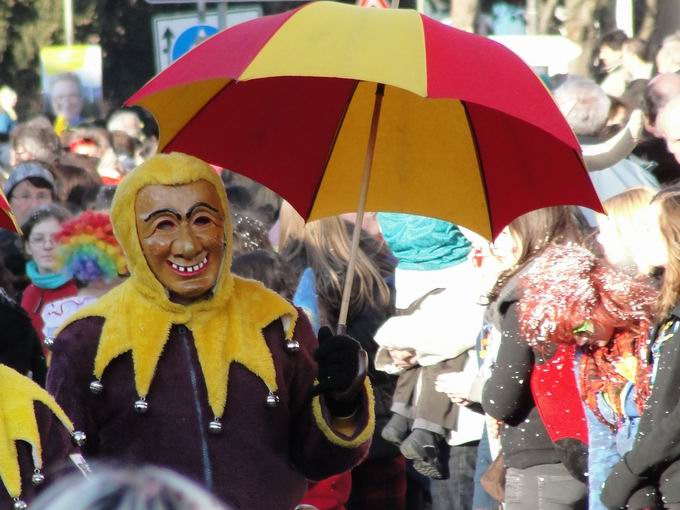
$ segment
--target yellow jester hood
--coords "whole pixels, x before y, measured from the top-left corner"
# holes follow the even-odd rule
[[[234,276],[230,273],[232,232],[227,200],[221,180],[210,166],[198,159],[181,153],[155,155],[125,177],[116,190],[111,211],[115,234],[125,253],[130,276],[126,281],[70,318],[64,326],[85,317],[97,316],[105,318],[93,369],[94,376],[99,380],[108,364],[119,355],[131,350],[134,368],[136,388],[140,397],[146,398],[159,359],[173,324],[184,324],[191,330],[207,389],[209,403],[216,417],[222,417],[227,398],[229,367],[232,362],[239,362],[260,378],[271,392],[277,391],[274,363],[261,330],[273,321],[287,316],[286,341],[291,339],[297,316],[295,308],[282,298],[259,283]],[[151,271],[143,254],[136,229],[135,204],[137,193],[148,185],[182,185],[200,180],[208,181],[219,194],[225,214],[225,238],[228,244],[219,276],[210,298],[184,305],[171,302],[166,290]]]

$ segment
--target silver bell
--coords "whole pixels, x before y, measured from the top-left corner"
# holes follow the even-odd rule
[[[134,407],[135,411],[140,414],[143,414],[147,412],[148,408],[148,404],[144,398],[141,398],[135,402]]]
[[[37,486],[43,483],[45,479],[45,476],[41,473],[39,469],[35,469],[34,473],[32,476],[31,480],[33,485]]]
[[[14,499],[13,508],[15,510],[26,510],[28,507],[27,503],[20,499],[16,498]]]
[[[90,383],[89,388],[92,394],[98,395],[102,393],[104,389],[104,387],[101,381],[99,380],[95,380]]]
[[[216,435],[221,433],[222,431],[222,425],[219,419],[215,418],[214,420],[209,423],[209,427],[208,428],[210,433]]]
[[[300,344],[297,340],[293,339],[292,340],[286,342],[286,348],[289,353],[293,353],[298,352],[300,348]]]
[[[81,431],[74,431],[72,435],[72,439],[75,445],[79,447],[83,447],[85,443],[87,438],[85,433]]]
[[[276,408],[279,403],[280,399],[279,398],[275,393],[271,392],[267,395],[266,401],[266,405],[271,408]]]
[[[51,349],[54,344],[54,338],[49,336],[48,336],[44,338],[44,345],[49,349]]]

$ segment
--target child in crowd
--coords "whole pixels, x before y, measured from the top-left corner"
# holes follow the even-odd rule
[[[391,373],[400,374],[391,409],[394,414],[382,432],[384,438],[399,445],[403,456],[413,460],[416,470],[434,479],[448,479],[447,454],[464,459],[471,458],[471,468],[465,473],[452,473],[452,483],[461,483],[461,498],[472,497],[472,483],[476,442],[480,440],[484,417],[465,408],[455,405],[445,394],[435,391],[435,380],[441,372],[462,372],[473,380],[478,369],[474,350],[475,340],[482,324],[483,307],[477,304],[480,296],[479,276],[469,257],[470,243],[455,225],[440,220],[401,214],[378,214],[384,238],[399,262],[396,273],[397,307],[401,308],[400,315],[387,320],[375,336],[380,348],[376,355],[376,368]]]
[[[32,283],[24,291],[21,304],[31,319],[34,328],[44,344],[42,311],[52,302],[77,295],[78,291],[77,283],[71,274],[57,264],[57,249],[58,243],[56,238],[63,222],[70,218],[70,213],[61,206],[54,204],[48,204],[35,209],[29,216],[22,226],[25,245],[25,249],[30,258],[26,266],[26,273]],[[43,347],[45,355],[47,350]]]

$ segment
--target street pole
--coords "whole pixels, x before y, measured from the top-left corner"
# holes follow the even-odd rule
[[[198,20],[200,24],[201,24],[205,23],[206,13],[206,4],[205,0],[198,0],[197,3],[197,8]]]
[[[226,23],[227,15],[227,0],[222,0],[217,5],[217,14],[218,28],[220,31],[226,28],[227,22]]]
[[[526,5],[526,31],[527,35],[538,35],[538,19],[539,21],[537,0],[527,0]]]
[[[66,45],[69,46],[73,45],[74,41],[73,18],[73,0],[63,0],[64,31],[64,36]]]

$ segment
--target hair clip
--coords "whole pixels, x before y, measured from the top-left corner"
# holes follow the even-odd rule
[[[587,334],[592,335],[594,332],[594,326],[591,321],[586,319],[583,323],[576,327],[572,329],[572,333],[576,335],[580,335]]]

